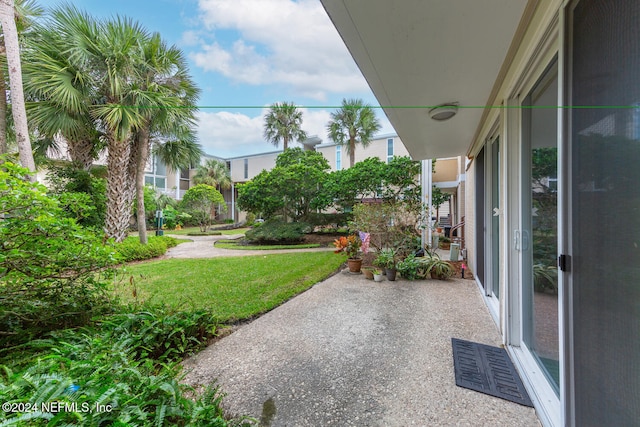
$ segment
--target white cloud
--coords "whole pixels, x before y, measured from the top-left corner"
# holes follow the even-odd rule
[[[195,46],[199,45],[202,41],[197,32],[192,30],[190,30],[183,32],[183,33],[179,44],[183,46]]]
[[[216,42],[201,45],[201,50],[191,55],[196,65],[206,70],[218,72],[236,82],[256,85],[267,84],[280,84],[292,87],[297,93],[325,101],[327,92],[368,92],[368,86],[318,0],[303,0],[296,2],[289,0],[199,0],[199,8],[202,12],[201,19],[204,26],[211,31],[222,30],[236,30],[241,38],[223,46],[221,39],[216,36]]]
[[[198,130],[198,137],[200,143],[207,154],[223,157],[230,157],[247,154],[257,153],[277,149],[272,145],[265,143],[262,137],[263,115],[252,117],[239,113],[201,111],[197,114],[199,123]]]

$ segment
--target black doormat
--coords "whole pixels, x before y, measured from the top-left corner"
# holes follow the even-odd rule
[[[534,407],[521,380],[512,363],[505,349],[452,338],[453,353],[456,385],[504,399],[526,406]]]

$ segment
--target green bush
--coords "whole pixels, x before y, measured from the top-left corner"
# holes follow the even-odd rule
[[[106,212],[106,179],[100,175],[105,175],[105,169],[100,167],[87,171],[71,163],[67,163],[62,165],[50,164],[47,176],[49,182],[50,192],[59,198],[62,209],[79,224],[83,226],[99,229],[103,228]],[[75,198],[79,198],[83,201],[77,204]]]
[[[250,230],[245,233],[246,240],[255,244],[293,244],[303,242],[305,233],[311,232],[310,224],[299,222],[285,222],[279,219],[272,219],[263,223],[260,227]]]
[[[177,239],[166,236],[152,236],[148,238],[148,243],[145,245],[141,244],[138,237],[131,236],[126,238],[123,242],[115,245],[115,249],[118,255],[119,262],[129,262],[149,259],[161,256],[165,254],[168,248],[175,247],[177,244]]]
[[[409,255],[402,261],[397,264],[397,269],[400,274],[404,278],[408,280],[414,280],[419,278],[419,270],[421,266],[420,261],[416,259],[414,255]]]
[[[246,226],[250,226],[254,225],[256,219],[256,215],[254,213],[250,212],[248,212],[246,216]]]
[[[329,227],[338,228],[347,226],[352,219],[353,215],[350,213],[320,213],[314,212],[306,215],[303,219],[303,221],[315,227]]]
[[[70,218],[56,197],[49,196],[45,187],[39,184],[29,182],[26,178],[28,171],[6,160],[0,167],[0,296],[0,348],[16,345],[38,337],[46,331],[85,324],[93,315],[109,310],[109,301],[104,290],[105,286],[96,272],[115,264],[116,258],[112,249],[103,245],[100,236],[78,225],[74,218]],[[78,204],[83,198],[76,198]]]

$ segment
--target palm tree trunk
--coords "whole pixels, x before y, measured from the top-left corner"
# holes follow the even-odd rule
[[[148,158],[150,149],[149,134],[149,130],[148,126],[142,126],[142,128],[137,132],[133,143],[137,146],[136,165],[136,181],[137,215],[137,223],[140,243],[146,245],[148,241],[146,225],[146,214],[144,202],[144,182],[145,168]]]
[[[351,139],[349,143],[349,151],[350,163],[350,167],[353,167],[355,163],[355,140]]]
[[[31,171],[30,180],[35,182],[35,164],[29,136],[23,89],[18,36],[15,20],[14,7],[14,0],[0,0],[0,23],[2,26],[5,42],[10,82],[11,101],[16,137],[21,165]]]
[[[130,181],[130,161],[131,145],[128,140],[121,141],[114,137],[110,137],[108,145],[108,156],[107,163],[108,167],[107,182],[107,209],[104,230],[107,238],[114,238],[116,242],[122,242],[126,236],[130,217],[131,201],[131,186],[128,182]]]
[[[68,150],[69,156],[74,163],[76,163],[85,170],[88,171],[91,167],[93,163],[93,142],[87,139],[83,140],[75,141],[68,140]]]

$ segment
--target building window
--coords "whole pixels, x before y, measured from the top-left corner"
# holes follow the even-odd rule
[[[336,148],[336,170],[341,170],[341,155],[342,151],[341,150],[341,146],[337,145]]]
[[[248,159],[245,158],[244,161],[244,179],[248,179],[249,174],[248,171]]]
[[[166,191],[166,166],[156,156],[152,156],[150,160],[149,166],[150,166],[145,174],[145,184],[150,185],[163,192]]]
[[[392,159],[394,155],[394,140],[393,138],[389,138],[387,141],[387,163],[389,163]]]

